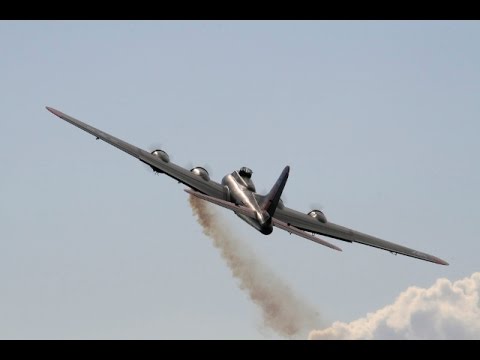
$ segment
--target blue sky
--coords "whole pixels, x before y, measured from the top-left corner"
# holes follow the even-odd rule
[[[118,21],[1,21],[0,26],[0,134],[1,184],[0,220],[0,338],[277,338],[276,334],[262,328],[258,308],[248,300],[193,216],[182,186],[167,177],[154,176],[143,164],[51,115],[44,106],[53,107],[147,150],[160,143],[178,165],[207,165],[215,181],[242,165],[252,167],[257,190],[270,188],[286,164],[292,168],[284,194],[287,205],[306,212],[319,203],[330,221],[435,255],[451,263],[448,268],[359,245],[333,241],[345,250],[341,254],[278,230],[267,238],[224,209],[217,210],[228,228],[246,242],[264,262],[302,298],[317,309],[327,325],[337,320],[349,322],[390,303],[408,286],[429,287],[441,276],[455,281],[479,270],[479,208],[480,60],[480,23],[451,21],[192,22]]]

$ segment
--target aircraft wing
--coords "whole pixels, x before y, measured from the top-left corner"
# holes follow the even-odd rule
[[[443,265],[448,265],[447,262],[434,256],[400,245],[390,242],[338,225],[329,222],[323,223],[308,215],[286,207],[279,206],[274,213],[274,218],[287,224],[306,231],[330,237],[349,242],[354,242],[370,246],[389,251],[396,254],[400,254],[419,259]]]
[[[48,111],[77,127],[110,144],[143,162],[153,167],[157,170],[198,191],[216,198],[225,199],[225,191],[222,185],[212,180],[207,181],[188,170],[177,165],[171,162],[166,162],[146,151],[128,143],[109,134],[95,128],[57,110],[46,106]]]

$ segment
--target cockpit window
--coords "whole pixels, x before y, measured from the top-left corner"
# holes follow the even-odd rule
[[[253,172],[252,171],[252,170],[246,167],[242,167],[239,172],[240,176],[244,177],[251,178]]]

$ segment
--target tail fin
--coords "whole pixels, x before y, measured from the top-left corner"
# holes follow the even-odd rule
[[[290,167],[286,166],[282,172],[280,176],[270,191],[263,200],[262,205],[262,209],[268,212],[269,216],[273,217],[282,193],[288,178]]]

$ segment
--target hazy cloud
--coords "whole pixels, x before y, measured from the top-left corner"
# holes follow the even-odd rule
[[[410,287],[400,294],[393,304],[387,306],[373,313],[369,313],[366,317],[348,323],[336,322],[330,327],[322,330],[314,330],[309,334],[309,339],[480,339],[480,304],[479,300],[480,284],[480,271],[466,278],[453,282],[443,278],[437,280],[434,285],[427,289],[415,287]]]

